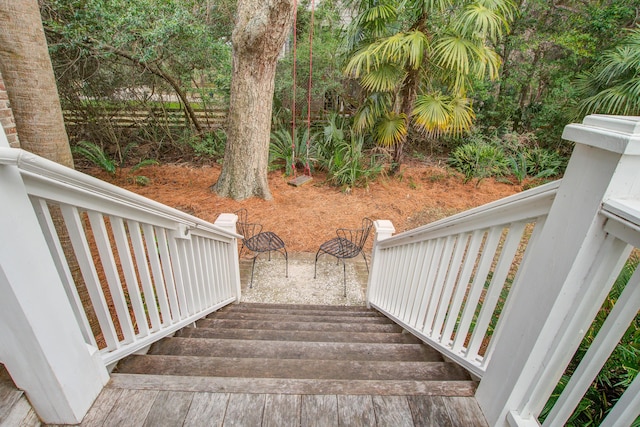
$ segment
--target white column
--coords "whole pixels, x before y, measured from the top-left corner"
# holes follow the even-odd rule
[[[18,387],[24,390],[39,417],[46,423],[63,424],[79,423],[88,410],[108,379],[108,374],[95,348],[85,343],[44,238],[17,167],[12,165],[0,165],[0,234],[2,241],[0,248],[0,356]],[[0,127],[0,148],[5,149],[9,146]]]
[[[508,426],[507,416],[535,423],[532,408],[537,408],[545,402],[538,401],[544,390],[552,389],[564,368],[557,360],[569,360],[584,333],[583,327],[570,330],[564,328],[586,291],[583,286],[590,268],[596,261],[605,236],[603,229],[604,219],[599,213],[603,201],[615,197],[640,197],[640,117],[587,116],[582,123],[566,126],[563,138],[577,143],[544,227],[535,247],[531,247],[497,328],[496,347],[476,395],[489,424],[493,426]]]
[[[376,262],[376,257],[379,258],[378,251],[378,242],[382,241],[391,237],[395,233],[395,229],[391,221],[387,220],[374,220],[375,233],[372,253],[371,258],[371,270],[369,275],[366,296],[367,305],[370,309],[370,304],[371,290],[377,286],[377,279],[379,279],[380,273],[380,262]]]
[[[230,277],[235,282],[236,292],[236,303],[239,303],[241,299],[241,286],[239,266],[239,256],[238,251],[237,242],[234,238],[234,242],[230,246],[229,258],[231,263],[230,267]],[[236,228],[238,217],[236,214],[228,213],[223,213],[218,216],[214,224],[232,233],[237,233]]]

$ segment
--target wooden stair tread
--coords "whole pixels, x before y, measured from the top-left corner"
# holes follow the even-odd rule
[[[196,322],[197,327],[204,328],[230,328],[276,330],[313,331],[374,332],[386,332],[390,333],[403,331],[401,327],[392,323],[379,324],[375,323],[353,322],[355,323],[337,322],[306,322],[286,321],[276,322],[272,320],[245,320],[214,318],[205,318]]]
[[[250,358],[157,355],[133,355],[122,361],[117,368],[118,373],[160,373],[168,375],[266,378],[340,379],[385,380],[470,380],[468,374],[456,364],[441,362],[406,362],[402,361],[391,363],[384,361],[314,360]]]
[[[365,307],[250,304],[239,304],[226,307],[196,322],[196,326],[185,328],[153,345],[147,355],[132,355],[120,361],[112,377],[112,387],[135,388],[154,390],[197,391],[232,393],[403,395],[473,396],[477,385],[463,368],[456,364],[445,362],[440,353],[426,345],[381,314]]]
[[[273,393],[276,389],[278,394],[312,394],[327,395],[331,394],[374,395],[416,395],[469,397],[474,396],[477,385],[475,381],[457,381],[375,380],[343,380],[321,379],[295,379],[216,377],[135,374],[114,373],[107,387],[111,388],[160,390],[194,392],[241,393]]]
[[[265,313],[253,312],[227,311],[208,316],[207,319],[249,320],[279,322],[291,322],[314,323],[322,322],[325,323],[347,323],[370,324],[394,324],[388,318],[381,316],[356,316],[328,315],[312,315],[308,313],[302,314],[280,313]]]
[[[330,342],[328,341],[341,342],[377,342],[400,343],[419,343],[420,341],[412,335],[400,333],[376,332],[323,331],[267,330],[243,328],[232,329],[194,328],[189,327],[179,331],[176,335],[180,337],[208,338],[243,339],[266,340],[301,341]]]
[[[379,313],[374,310],[370,309],[363,305],[344,306],[338,305],[316,305],[294,304],[279,304],[257,303],[243,303],[235,305],[229,305],[219,311],[234,310],[232,311],[242,310],[265,309],[275,309],[296,310],[300,310],[308,312],[315,311],[330,311],[353,312],[358,312]]]
[[[250,313],[273,314],[298,315],[331,316],[372,317],[378,317],[387,318],[379,312],[369,309],[363,308],[359,309],[355,309],[351,306],[346,307],[344,310],[342,306],[317,306],[312,306],[316,309],[306,309],[302,306],[293,305],[286,307],[274,307],[255,304],[244,304],[229,308],[229,306],[209,315],[208,317],[214,317],[219,314],[231,312],[236,313]]]
[[[157,355],[168,355],[226,357],[266,358],[290,359],[345,360],[407,361],[443,361],[441,355],[434,350],[421,344],[379,343],[327,342],[318,342],[250,340],[218,339],[184,338],[175,337],[163,340],[153,345],[148,354]]]

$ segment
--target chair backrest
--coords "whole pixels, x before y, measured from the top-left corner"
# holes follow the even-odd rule
[[[243,236],[243,240],[248,240],[262,231],[262,225],[248,222],[248,214],[247,210],[243,208],[234,213],[239,217],[236,226],[237,232]]]
[[[346,239],[352,242],[361,251],[363,248],[373,226],[373,221],[366,217],[362,221],[362,227],[358,229],[338,229],[337,232],[338,237]]]

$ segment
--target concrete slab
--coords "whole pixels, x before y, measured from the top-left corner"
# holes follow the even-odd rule
[[[347,296],[344,298],[343,271],[342,263],[336,263],[336,259],[327,255],[321,255],[317,267],[317,278],[314,280],[314,267],[315,253],[289,253],[289,277],[285,278],[285,264],[284,257],[277,253],[272,253],[271,260],[267,260],[269,255],[263,254],[256,260],[253,283],[253,287],[249,289],[249,282],[251,275],[251,258],[242,258],[240,264],[242,288],[242,302],[261,303],[305,304],[348,305],[364,305],[368,275],[364,260],[361,255],[354,259],[346,261],[347,285]]]

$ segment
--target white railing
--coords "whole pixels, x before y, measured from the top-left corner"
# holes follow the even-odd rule
[[[586,117],[582,125],[567,125],[563,137],[577,143],[563,180],[528,191],[393,237],[393,226],[387,221],[378,221],[367,300],[369,304],[383,312],[430,345],[481,378],[476,396],[490,426],[538,426],[541,413],[633,251],[640,249],[640,117],[595,116]],[[571,377],[544,420],[544,426],[562,426],[566,423],[631,323],[636,321],[640,307],[640,273],[636,270],[585,355],[574,370],[566,373]],[[640,416],[640,379],[636,376],[601,425],[629,426]]]
[[[98,347],[104,364],[110,364],[166,336],[223,306],[239,299],[239,281],[236,234],[223,228],[21,150],[4,148],[0,152],[0,165],[17,165],[85,341],[90,345]],[[73,274],[67,261],[70,251],[77,262],[81,275]],[[77,286],[86,287],[90,301],[81,301]],[[64,249],[59,236],[60,231],[70,239],[71,246]],[[88,317],[96,318],[100,331],[92,331]]]
[[[408,330],[478,376],[482,376],[492,351],[491,337],[502,306],[512,285],[527,241],[535,239],[536,232],[544,222],[555,196],[559,182],[554,182],[380,241],[376,245],[368,292],[368,303],[384,313]]]
[[[573,324],[577,324],[580,329],[588,330],[603,302],[607,298],[623,269],[630,267],[629,262],[634,264],[638,261],[630,258],[631,251],[640,248],[640,200],[621,200],[611,199],[604,203],[601,215],[606,218],[604,226],[606,237],[601,243],[597,263],[588,276],[584,288],[585,294],[581,303],[576,305],[573,315],[562,324],[564,330],[574,330]],[[543,426],[558,426],[565,425],[626,332],[640,311],[640,269],[636,268],[598,331],[585,354],[572,372],[568,374],[570,378],[544,421]],[[640,411],[640,374],[633,381],[626,389],[602,423],[603,426],[630,426],[638,416]],[[539,413],[549,396],[555,382],[550,384],[542,382],[530,391],[527,404],[513,412],[512,417],[519,422],[519,413]],[[566,363],[567,355],[560,347],[550,362],[553,367],[556,363],[561,366]],[[576,339],[569,335],[564,338],[565,345],[571,346]],[[609,395],[613,401],[617,399]]]

